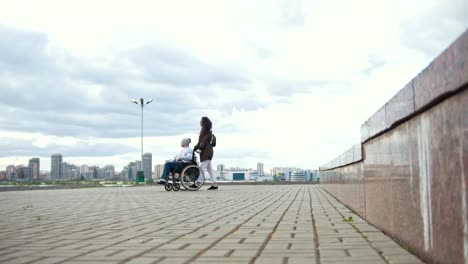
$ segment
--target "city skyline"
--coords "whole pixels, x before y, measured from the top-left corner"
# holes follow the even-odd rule
[[[164,164],[158,164],[154,166],[154,173],[152,169],[151,153],[145,153],[143,157],[143,162],[138,160],[129,162],[121,171],[117,171],[114,165],[107,165],[103,167],[97,166],[90,166],[86,164],[76,165],[65,161],[65,157],[59,153],[51,154],[50,172],[40,170],[40,158],[30,158],[28,166],[13,164],[6,167],[4,171],[0,170],[0,180],[18,181],[39,180],[124,180],[135,181],[137,177],[137,172],[143,170],[145,177],[145,181],[158,179],[162,173]],[[320,177],[317,169],[313,170],[294,167],[273,167],[269,173],[264,171],[263,162],[257,162],[256,169],[245,167],[228,167],[224,164],[217,164],[216,168],[216,177],[222,181],[270,181],[274,180],[281,181],[317,181]]]
[[[76,165],[64,161],[64,157],[61,153],[51,154],[49,170],[40,170],[40,166],[39,164],[40,158],[33,158],[29,159],[29,174],[32,175],[36,174],[37,175],[41,172],[46,172],[50,173],[50,179],[63,179],[63,175],[69,173],[65,171],[72,169],[78,173],[82,174],[89,171],[90,168],[111,167],[114,172],[121,172],[128,171],[128,167],[135,167],[133,172],[136,176],[136,171],[143,170],[145,175],[152,175],[149,177],[153,177],[155,171],[161,174],[164,164],[160,164],[154,165],[154,171],[152,167],[152,153],[146,153],[143,155],[144,161],[135,160],[130,162],[120,170],[115,170],[115,166],[109,164],[101,166],[85,164]],[[237,169],[244,170],[258,171],[259,176],[264,176],[264,163],[258,161],[256,165],[256,170],[252,169],[252,167],[228,167],[224,164],[220,163],[216,165],[216,171],[231,170],[235,170]],[[8,167],[24,167],[23,164],[11,164],[6,167],[5,171],[8,171]]]
[[[67,156],[67,158],[71,163],[75,164],[92,166],[96,166],[103,167],[109,164],[113,164],[118,170],[116,171],[121,171],[127,166],[129,161],[133,161],[138,160],[139,156],[138,153],[136,157],[131,157],[134,155],[126,155],[127,158],[123,159],[119,159],[119,162],[114,163],[106,158],[106,159],[100,162],[95,162],[101,158],[95,157],[91,158],[83,157]],[[23,157],[18,157],[11,159],[12,163],[0,163],[0,168],[5,167],[10,165],[21,164],[27,164],[31,156],[25,156]],[[259,161],[251,159],[253,160],[247,165],[244,163],[240,164],[235,162],[230,163],[234,167],[238,166],[258,169]],[[164,160],[160,155],[156,155],[156,157],[159,157],[159,161],[152,158],[152,164],[164,163],[163,161],[173,157],[173,156],[177,154],[175,151],[172,156],[164,156]],[[43,164],[51,164],[52,161],[51,156],[54,154],[47,156],[38,156],[43,162]],[[215,168],[218,164],[222,164],[226,163],[224,159],[219,160],[215,158],[214,163]],[[267,164],[263,171],[269,171],[275,165],[270,165]],[[50,168],[42,171],[51,172],[51,167],[46,166],[45,168]],[[277,163],[283,166],[288,166],[288,164],[282,163]],[[303,166],[301,167],[315,168],[311,166]],[[144,153],[147,154],[151,154],[153,158],[153,153]],[[178,142],[177,139],[174,139],[175,142]],[[215,153],[216,153],[217,148],[216,146]],[[193,144],[190,146],[193,147]],[[259,163],[263,164],[262,162]]]

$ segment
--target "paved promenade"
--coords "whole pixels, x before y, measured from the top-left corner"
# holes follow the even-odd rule
[[[221,186],[218,191],[206,191],[205,187],[199,192],[165,192],[162,186],[138,187],[91,188],[83,189],[6,192],[0,193],[0,263],[265,263],[269,264],[304,263],[422,263],[381,232],[368,224],[317,186],[313,185],[261,185],[257,186]]]

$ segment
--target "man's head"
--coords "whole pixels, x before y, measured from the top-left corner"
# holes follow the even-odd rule
[[[181,146],[184,147],[188,147],[191,142],[191,139],[189,138],[183,138],[181,141]]]

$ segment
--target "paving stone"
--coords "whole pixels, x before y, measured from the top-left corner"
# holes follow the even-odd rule
[[[323,264],[338,264],[349,263],[360,264],[364,263],[381,264],[386,264],[385,260],[384,260],[380,258],[352,258],[346,257],[348,258],[330,258],[322,259],[321,262]]]
[[[16,251],[6,254],[0,256],[0,263],[3,262],[10,261],[8,260],[14,259],[31,256],[35,254],[37,251],[24,250],[19,250],[17,251]]]
[[[252,250],[246,249],[235,249],[230,255],[230,257],[255,257],[257,255],[258,251],[258,249],[250,249]]]
[[[315,263],[316,259],[312,257],[304,258],[306,257],[297,257],[291,256],[293,257],[288,257],[288,264],[308,264]]]
[[[120,262],[116,260],[97,259],[86,259],[84,260],[70,260],[65,263],[72,264],[85,264],[98,263],[113,264],[117,264]]]
[[[406,256],[408,251],[400,247],[394,247],[392,248],[379,248],[379,251],[382,252],[382,255],[387,256]]]
[[[190,259],[189,257],[166,257],[156,263],[161,264],[183,264],[187,263]]]
[[[376,228],[370,225],[315,185],[259,185],[255,186],[221,186],[217,192],[200,191],[194,192],[166,192],[159,186],[128,188],[100,188],[11,192],[0,193],[0,200],[9,201],[0,205],[0,262],[5,263],[183,263],[248,263],[254,260],[258,263],[314,263],[318,260],[322,263],[387,263],[420,263],[418,259]],[[348,217],[354,218],[351,222],[342,221]]]
[[[221,258],[215,257],[216,258],[210,257],[201,257],[197,259],[192,263],[198,263],[196,264],[203,263],[249,263],[252,259],[252,257],[225,257]]]
[[[211,249],[217,249],[221,250],[232,249],[257,249],[261,247],[261,243],[251,244],[225,244],[221,242],[220,242]]]
[[[32,262],[35,264],[52,264],[61,263],[65,260],[69,258],[66,257],[44,257],[37,261]]]
[[[224,257],[228,255],[229,254],[233,254],[231,253],[235,250],[231,249],[212,249],[207,251],[202,254],[202,257]]]
[[[255,264],[281,264],[286,263],[287,259],[286,257],[282,258],[283,257],[260,257],[256,259]],[[312,263],[309,260],[308,264]]]
[[[132,264],[149,264],[160,263],[161,260],[163,260],[163,258],[158,258],[140,257],[136,257],[138,258],[134,258],[127,262],[125,263]]]
[[[3,263],[8,263],[6,264],[13,263],[29,263],[42,260],[43,258],[35,256],[27,256],[23,257],[19,257],[12,259],[0,262]]]
[[[385,258],[389,263],[396,264],[413,264],[424,263],[413,255],[405,254],[403,255],[397,255],[389,256],[385,256]]]
[[[100,257],[111,256],[115,255],[120,252],[122,251],[120,250],[111,249],[107,250],[100,250],[88,253],[83,256],[94,257]]]
[[[50,250],[38,252],[33,255],[39,256],[50,257],[64,257],[68,258],[72,257],[79,256],[89,253],[91,251],[75,250],[67,250],[53,249],[55,250]]]
[[[192,257],[200,253],[200,250],[191,250],[185,249],[183,250],[154,250],[149,252],[142,255],[142,257]]]

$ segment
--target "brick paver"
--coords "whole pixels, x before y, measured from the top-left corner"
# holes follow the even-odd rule
[[[130,188],[101,188],[8,192],[0,193],[0,263],[190,263],[356,263],[422,263],[418,259],[381,232],[368,224],[316,185],[258,185],[254,186],[221,186],[218,191],[176,192],[165,192],[161,186]],[[343,221],[351,216],[354,221]]]

